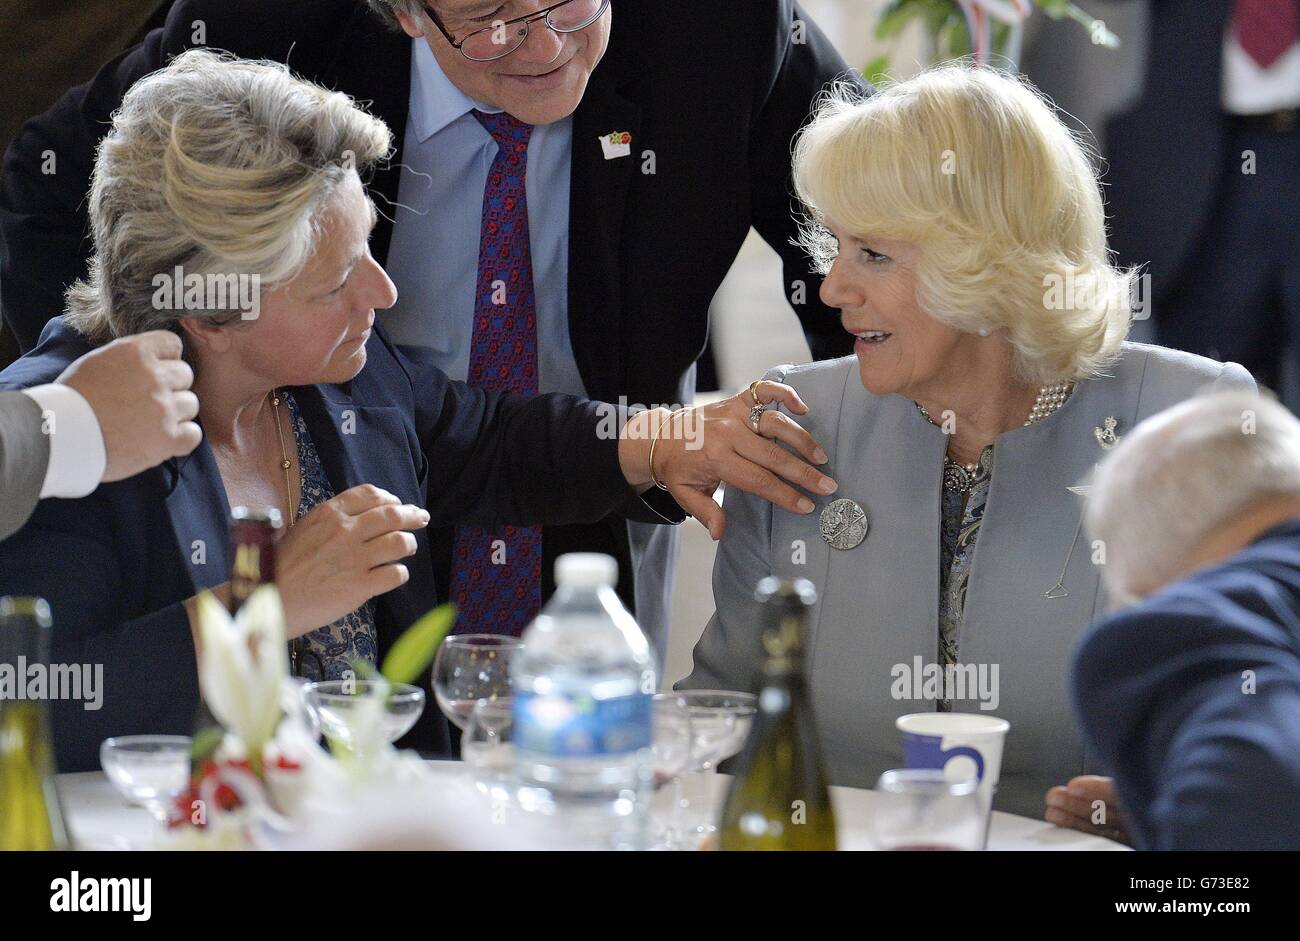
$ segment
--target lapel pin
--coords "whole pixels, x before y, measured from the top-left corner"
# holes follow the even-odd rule
[[[1112,449],[1121,441],[1121,436],[1116,434],[1117,421],[1116,417],[1107,417],[1104,421],[1104,427],[1094,427],[1094,435],[1100,447],[1107,451]]]
[[[833,548],[843,550],[853,549],[863,542],[869,528],[869,523],[864,509],[852,499],[842,498],[833,501],[824,508],[819,517],[819,529],[824,540]]]
[[[598,137],[606,160],[611,160],[630,156],[631,152],[630,146],[632,138],[631,133],[627,131],[614,132]]]

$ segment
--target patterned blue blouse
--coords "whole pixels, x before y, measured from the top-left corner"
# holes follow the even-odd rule
[[[300,675],[311,680],[342,679],[345,672],[352,669],[350,661],[356,659],[377,663],[377,635],[373,600],[332,623],[303,635],[300,657]],[[286,391],[282,394],[289,407],[294,429],[301,476],[301,495],[295,519],[300,519],[313,508],[335,496],[323,469],[304,420],[292,395]]]
[[[957,664],[959,644],[967,586],[978,534],[988,496],[993,468],[993,444],[982,451],[978,466],[973,474],[965,476],[970,485],[968,490],[947,486],[949,473],[945,473],[945,485],[942,490],[942,506],[940,546],[939,663],[943,667]],[[951,711],[951,701],[942,699],[937,704],[938,711]]]

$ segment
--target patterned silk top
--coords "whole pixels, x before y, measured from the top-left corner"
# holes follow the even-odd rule
[[[956,474],[945,473],[945,485],[942,490],[940,546],[939,665],[945,668],[958,662],[959,640],[968,580],[979,530],[988,496],[993,466],[993,444],[982,450],[979,464],[972,475],[958,468]],[[937,705],[938,711],[951,711],[951,700],[941,699]],[[949,485],[954,477],[969,485],[969,489]]]
[[[351,670],[351,659],[365,660],[372,664],[377,663],[377,633],[372,600],[332,623],[303,635],[299,674],[309,680],[342,679],[344,671]],[[295,434],[301,475],[301,493],[296,519],[300,519],[313,508],[335,496],[323,469],[304,420],[292,395],[285,390],[283,396],[289,407]]]

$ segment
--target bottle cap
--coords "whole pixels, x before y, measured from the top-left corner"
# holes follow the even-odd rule
[[[769,576],[762,579],[758,584],[755,595],[755,600],[761,603],[767,603],[776,600],[787,605],[796,604],[808,607],[815,605],[817,600],[816,590],[812,582],[804,578],[782,579],[773,576]]]
[[[569,585],[577,587],[587,587],[614,586],[617,580],[617,562],[612,556],[596,553],[571,553],[560,556],[557,560],[555,567],[556,580],[559,585]]]
[[[232,525],[247,523],[265,525],[275,530],[282,529],[282,516],[278,508],[270,506],[241,506],[232,507],[230,518]]]
[[[51,626],[51,618],[49,606],[45,599],[37,597],[13,596],[0,597],[0,619],[13,617],[22,618],[30,618],[40,625],[46,627]]]

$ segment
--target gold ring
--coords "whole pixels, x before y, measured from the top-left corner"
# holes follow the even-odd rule
[[[748,390],[755,406],[760,406],[764,404],[759,399],[756,393],[756,389],[763,380],[759,379],[752,382],[749,386]]]
[[[756,435],[761,435],[759,428],[762,416],[767,410],[768,406],[763,404],[757,404],[751,407],[749,421],[751,428]]]

